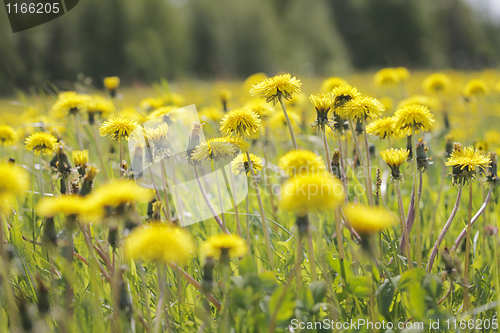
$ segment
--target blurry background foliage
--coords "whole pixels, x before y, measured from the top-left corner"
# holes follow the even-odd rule
[[[347,75],[354,70],[374,70],[388,66],[405,66],[411,68],[442,68],[479,69],[497,66],[500,62],[500,26],[472,9],[475,0],[468,5],[459,0],[196,0],[83,0],[73,11],[50,23],[16,34],[11,33],[5,9],[0,11],[0,93],[10,94],[17,88],[38,87],[49,81],[64,89],[80,72],[95,79],[93,84],[100,85],[104,76],[119,75],[125,84],[149,83],[160,78],[177,79],[238,79],[260,71],[270,74],[287,71],[303,76]]]

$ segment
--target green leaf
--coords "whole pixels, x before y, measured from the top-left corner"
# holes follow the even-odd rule
[[[398,288],[401,290],[407,290],[414,284],[419,284],[420,286],[420,283],[425,275],[425,270],[422,268],[414,268],[416,269],[409,270],[402,274],[398,284]]]
[[[245,256],[239,263],[239,274],[242,276],[252,273],[256,273],[256,271],[253,260],[251,256]]]
[[[275,274],[269,271],[265,271],[259,275],[259,279],[261,280],[261,286],[265,293],[271,294],[276,288],[278,286],[278,282],[276,278]]]
[[[306,310],[310,312],[315,304],[313,295],[310,289],[308,288],[302,288],[299,293],[300,301],[301,306]]]
[[[285,289],[285,286],[281,286],[275,290],[270,299],[268,304],[269,314],[271,319],[274,315],[276,318],[276,323],[287,321],[291,319],[294,313],[295,305],[295,296],[293,292],[289,289]]]
[[[327,293],[327,287],[326,282],[322,281],[316,281],[311,283],[308,288],[311,290],[314,300],[314,304],[322,302],[325,297]]]
[[[426,294],[420,284],[414,284],[411,285],[408,289],[409,293],[409,310],[411,314],[415,320],[423,320],[425,315],[426,307],[425,300]]]
[[[348,290],[356,296],[360,298],[365,298],[369,297],[371,288],[371,281],[372,280],[367,277],[363,276],[355,276],[350,278],[347,282],[347,286]]]
[[[381,315],[385,316],[389,313],[390,307],[393,301],[393,298],[395,293],[395,289],[393,285],[388,280],[382,284],[379,288],[376,293],[378,299],[379,305],[379,307]]]

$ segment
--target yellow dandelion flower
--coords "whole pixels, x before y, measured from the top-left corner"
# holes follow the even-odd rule
[[[139,111],[132,107],[128,107],[123,109],[119,111],[117,115],[120,117],[124,118],[128,118],[139,123],[143,123],[146,119]]]
[[[77,150],[72,152],[73,163],[75,164],[75,167],[87,166],[86,165],[88,162],[89,155],[89,151],[87,150],[80,150],[82,151]]]
[[[0,163],[0,197],[4,198],[14,196],[20,197],[24,196],[25,192],[29,190],[30,184],[28,173],[22,168],[18,166],[6,163]]]
[[[391,87],[397,85],[401,80],[401,78],[397,70],[393,68],[385,68],[380,70],[375,74],[374,79],[376,85],[380,87]]]
[[[157,109],[165,105],[165,102],[163,98],[159,97],[157,98],[146,98],[140,101],[139,104],[141,108],[148,111],[152,111]]]
[[[367,126],[366,130],[368,134],[375,135],[379,136],[380,139],[384,139],[391,136],[395,135],[394,129],[394,125],[395,121],[394,117],[383,117],[385,118],[376,119],[371,123]]]
[[[250,149],[250,144],[246,141],[240,137],[228,136],[224,136],[226,137],[215,138],[211,141],[226,142],[236,145],[240,150],[244,151],[248,151],[249,147]]]
[[[468,81],[464,87],[463,90],[463,95],[467,97],[471,97],[478,96],[486,95],[488,93],[488,89],[484,81],[477,79],[473,79],[469,81]]]
[[[245,92],[249,92],[253,86],[269,78],[268,77],[265,73],[256,73],[251,75],[244,81],[243,86],[243,88]]]
[[[127,203],[144,202],[148,202],[152,200],[154,195],[151,190],[137,186],[134,181],[126,180],[113,180],[101,186],[96,188],[93,194],[94,203],[100,207],[116,207]]]
[[[10,126],[6,125],[0,125],[0,146],[9,146],[14,144],[16,140],[17,136],[17,134],[15,130]]]
[[[220,109],[216,107],[205,107],[200,110],[200,111],[199,115],[201,120],[204,121],[209,121],[220,122],[224,115],[224,112]]]
[[[241,174],[245,172],[249,175],[250,175],[250,166],[246,154],[239,154],[231,163],[232,170],[235,175],[237,175]],[[255,155],[250,153],[250,157],[253,168],[255,172],[262,170],[263,166],[261,158]]]
[[[230,112],[224,116],[221,122],[220,131],[222,134],[227,136],[233,134],[233,133],[239,136],[243,136],[245,134],[249,135],[257,132],[261,124],[261,120],[256,112],[248,108],[240,108],[242,109],[237,109]]]
[[[407,68],[403,67],[397,67],[395,69],[401,81],[405,81],[409,80],[410,76],[411,76],[410,73]]]
[[[302,216],[310,212],[334,209],[344,201],[344,190],[341,181],[329,174],[319,174],[303,176],[296,176],[289,179],[284,185],[279,207],[283,210],[296,212],[298,215]]]
[[[104,137],[109,135],[113,139],[119,141],[123,139],[128,140],[131,134],[136,128],[138,125],[138,123],[132,120],[127,118],[115,117],[115,118],[107,121],[102,124],[99,129],[100,131],[100,135]]]
[[[147,116],[148,121],[149,120],[157,118],[164,122],[176,121],[177,120],[179,115],[177,112],[172,112],[179,109],[175,106],[164,106],[158,108]]]
[[[115,107],[113,101],[97,95],[89,98],[88,97],[86,108],[88,114],[90,115],[94,115],[95,113],[99,113],[103,116],[105,116],[114,112],[115,111]]]
[[[246,103],[245,107],[251,109],[258,114],[261,119],[263,120],[270,116],[274,113],[274,108],[263,100],[259,99],[253,99]]]
[[[215,139],[211,139],[197,146],[194,151],[191,155],[192,160],[199,162],[209,160],[213,160],[218,161],[223,159],[227,159],[235,157],[238,151],[238,146],[232,143],[220,140]]]
[[[334,101],[334,108],[339,108],[343,106],[348,102],[351,100],[361,96],[361,95],[357,90],[356,88],[348,85],[344,86],[340,86],[332,90],[333,97]]]
[[[331,77],[323,81],[321,88],[322,91],[326,93],[332,92],[332,90],[338,87],[342,86],[346,86],[349,84],[345,80],[339,77]]]
[[[37,212],[42,216],[47,217],[53,217],[59,214],[69,217],[85,216],[91,214],[96,214],[95,206],[89,205],[89,201],[87,197],[83,197],[75,195],[65,195],[55,198],[49,197],[45,198],[39,202],[36,208]]]
[[[269,120],[268,124],[270,124],[271,128],[279,132],[282,131],[287,130],[287,122],[285,116],[283,112],[278,112],[274,114]],[[301,132],[300,123],[301,125],[301,116],[291,108],[288,112],[288,116],[294,132],[297,134]]]
[[[483,152],[475,149],[471,146],[469,147],[463,147],[460,149],[455,149],[449,157],[445,165],[459,168],[461,170],[467,168],[467,171],[476,171],[476,169],[480,169],[484,170],[490,163],[490,158]]]
[[[286,174],[290,177],[297,175],[303,176],[309,174],[320,173],[324,173],[326,169],[324,161],[322,157],[317,155],[313,152],[308,150],[299,149],[290,151],[281,157],[278,162],[278,166],[285,171]]]
[[[209,237],[207,241],[204,243],[204,247],[205,253],[207,257],[212,257],[218,259],[225,256],[227,258],[237,258],[241,257],[245,255],[247,251],[247,247],[244,240],[238,236],[233,236],[226,234],[221,234]]]
[[[368,118],[373,119],[377,118],[384,112],[385,108],[377,99],[369,97],[358,97],[351,100],[344,105],[344,107],[339,110],[339,115],[344,118],[355,119],[359,119]]]
[[[79,94],[75,92],[70,91],[59,94],[58,99],[54,104],[51,109],[50,113],[54,116],[59,118],[67,116],[69,114],[74,115],[81,111],[85,110],[90,96],[86,95]]]
[[[220,100],[224,103],[226,103],[231,99],[232,95],[231,91],[228,89],[222,89],[218,91],[218,95]]]
[[[428,108],[424,106],[415,104],[411,104],[404,107],[396,111],[395,115],[395,119],[394,128],[399,131],[403,131],[406,129],[410,129],[412,128],[416,130],[420,129],[426,131],[430,130],[434,121],[434,116],[430,113]]]
[[[113,77],[105,77],[103,81],[105,87],[110,91],[115,90],[119,87],[120,83],[120,78],[116,76],[111,76]]]
[[[394,100],[390,97],[385,96],[387,97],[381,97],[380,101],[386,110],[392,110],[392,109],[394,105]]]
[[[167,123],[163,123],[153,128],[148,128],[144,130],[144,135],[147,139],[149,143],[153,143],[155,146],[155,148],[166,148],[168,129],[168,125]]]
[[[406,106],[414,104],[422,105],[426,107],[430,110],[436,110],[440,109],[440,103],[438,99],[431,97],[420,95],[415,95],[403,100],[398,103],[397,109],[400,109]]]
[[[326,126],[327,126],[333,129],[334,125],[335,124],[333,120],[328,119],[328,113],[333,106],[334,101],[331,93],[326,94],[320,93],[315,95],[310,95],[309,99],[315,108],[317,113],[317,117],[311,126],[324,131]]]
[[[488,143],[485,141],[476,141],[474,144],[475,149],[483,152],[487,152],[488,150]]]
[[[290,100],[292,96],[300,92],[302,84],[300,80],[299,80],[287,73],[288,74],[279,75],[272,77],[252,86],[249,93],[253,96],[260,95],[261,97],[266,99],[266,102],[270,102],[277,103],[282,95],[285,99]]]
[[[169,264],[173,263],[181,265],[185,264],[192,255],[194,250],[194,246],[189,234],[182,229],[165,224],[159,223],[154,223],[134,228],[130,235],[126,238],[124,246],[126,256],[130,259]]]
[[[361,237],[370,235],[381,231],[397,224],[397,219],[396,215],[379,206],[375,207],[368,207],[360,205],[350,205],[344,208],[344,213],[351,226],[359,233]]]
[[[57,140],[54,136],[48,133],[42,132],[37,132],[33,134],[26,138],[25,143],[25,148],[29,151],[33,151],[37,155],[41,153],[45,155],[51,154],[54,150],[56,146]]]
[[[393,179],[397,180],[401,179],[402,175],[400,172],[400,167],[407,159],[409,155],[409,150],[405,149],[396,149],[392,148],[380,152],[383,159],[391,169],[391,175]]]
[[[429,93],[439,93],[446,92],[450,89],[452,84],[450,79],[446,74],[442,73],[434,73],[430,75],[423,81],[423,88]]]

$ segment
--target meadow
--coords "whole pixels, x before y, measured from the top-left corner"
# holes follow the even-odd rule
[[[260,72],[241,82],[161,81],[150,86],[121,87],[117,76],[104,79],[105,91],[94,88],[91,78],[79,76],[72,91],[59,91],[53,84],[0,100],[0,332],[497,332],[500,305],[499,224],[497,156],[500,152],[500,72],[410,71],[404,68],[385,68],[376,73],[361,73],[341,78],[296,78],[293,73],[268,77]],[[173,191],[172,177],[191,179],[196,186],[177,194]],[[233,179],[241,179],[248,193],[237,199]],[[186,116],[188,105],[196,105],[199,123]],[[205,183],[199,179],[217,169],[217,181]],[[196,219],[202,211],[210,216]]]

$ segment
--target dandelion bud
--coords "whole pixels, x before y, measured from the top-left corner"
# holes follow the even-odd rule
[[[119,238],[119,234],[118,227],[116,226],[110,226],[107,239],[109,243],[113,250],[114,252],[118,246]]]
[[[202,131],[204,124],[197,123],[193,123],[193,126],[190,133],[189,138],[188,146],[186,150],[187,159],[188,159],[188,164],[193,165],[194,161],[193,163],[191,156],[195,149],[200,143],[200,135]]]
[[[331,165],[332,171],[333,173],[337,178],[342,179],[341,171],[340,166],[340,157],[341,159],[340,151],[337,149],[335,149],[333,153]]]
[[[453,137],[452,135],[448,135],[444,138],[446,139],[446,143],[445,150],[446,150],[445,157],[446,157],[450,156],[453,151]]]
[[[500,179],[499,178],[497,174],[497,166],[498,160],[497,156],[495,152],[490,152],[489,154],[490,164],[487,171],[487,178],[489,182],[496,182]]]
[[[85,196],[89,194],[91,192],[94,179],[99,170],[94,166],[91,165],[87,167],[86,173],[83,179],[83,182],[79,192],[80,197],[81,196]]]
[[[407,159],[409,161],[411,160],[413,156],[412,147],[412,136],[410,135],[408,136],[407,137],[406,149],[409,153]]]
[[[213,257],[208,256],[207,258],[206,256],[205,262],[203,268],[202,289],[203,293],[208,293],[212,290],[213,284],[213,277],[214,261]]]
[[[356,134],[361,135],[363,132],[363,126],[362,121],[361,119],[357,119],[355,129]]]
[[[74,151],[73,150],[72,155],[74,165],[78,168],[78,171],[81,176],[85,175],[85,170],[88,162],[88,158],[89,154],[88,150],[84,150],[80,151]]]
[[[299,234],[302,236],[306,235],[308,230],[309,224],[308,215],[306,214],[304,215],[298,215],[296,219],[296,225],[298,229]]]
[[[63,144],[59,144],[57,148],[57,171],[62,174],[64,175],[68,175],[70,173],[71,169],[71,164],[67,155]]]
[[[458,259],[451,256],[449,250],[446,246],[442,251],[441,255],[441,259],[445,266],[445,270],[450,280],[455,281],[460,278],[460,277],[462,270],[462,266]]]
[[[430,161],[430,158],[427,158],[426,154],[428,150],[424,143],[422,139],[419,139],[419,140],[416,146],[417,164],[419,169],[423,171],[425,171],[433,162]]]
[[[153,215],[152,216],[153,220],[159,220],[161,219],[162,203],[161,201],[157,201],[152,204],[153,211]]]
[[[153,206],[156,201],[156,199],[152,199],[148,204],[147,211],[148,218],[150,221],[153,217]]]

